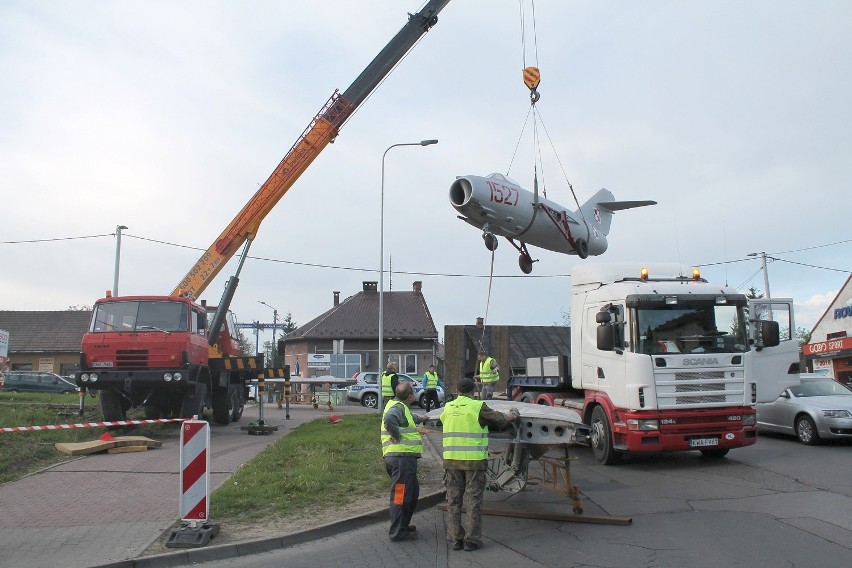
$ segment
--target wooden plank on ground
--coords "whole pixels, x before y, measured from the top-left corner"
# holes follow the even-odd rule
[[[55,446],[57,450],[63,453],[74,456],[79,455],[86,455],[105,451],[118,445],[113,441],[92,440],[87,442],[67,443],[56,443]]]

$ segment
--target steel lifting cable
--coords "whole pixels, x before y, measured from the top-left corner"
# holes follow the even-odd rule
[[[530,90],[530,106],[513,153],[506,175],[508,176],[515,159],[524,132],[531,116],[533,117],[533,143],[536,148],[538,140],[535,105],[540,98],[537,88],[540,82],[540,73],[538,67],[537,38],[535,22],[535,13],[534,0],[530,0],[532,17],[533,45],[536,66],[526,66],[526,24],[523,4],[525,0],[519,0],[519,7],[521,31],[521,45],[523,69],[522,75],[525,84]],[[495,251],[492,250],[485,315],[480,343],[480,350],[484,349],[485,330],[490,304],[491,293],[493,282],[493,275]],[[539,206],[537,166],[534,163],[534,210],[530,221],[526,227],[514,236],[519,237],[528,231],[535,221]]]
[[[492,250],[490,265],[489,279],[485,315],[483,319],[483,324],[480,342],[479,351],[485,350],[485,335],[489,309],[490,305],[491,292],[493,280],[494,267],[495,251]]]

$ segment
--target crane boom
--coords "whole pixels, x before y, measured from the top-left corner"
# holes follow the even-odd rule
[[[194,300],[203,293],[208,285],[247,240],[253,240],[261,223],[266,216],[319,154],[337,135],[342,125],[346,122],[369,95],[405,56],[417,42],[437,21],[437,15],[451,0],[429,0],[419,12],[409,15],[408,21],[343,93],[335,92],[290,149],[269,177],[209,248],[201,256],[173,290],[170,296],[185,296]]]

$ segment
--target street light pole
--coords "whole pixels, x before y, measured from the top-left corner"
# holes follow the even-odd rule
[[[118,225],[116,228],[116,250],[115,257],[114,276],[114,280],[112,292],[113,296],[118,296],[119,277],[120,255],[122,229],[128,229],[128,226]]]
[[[761,257],[762,263],[762,267],[766,297],[767,299],[771,299],[771,296],[769,286],[768,272],[767,270],[766,253],[762,252],[758,253],[754,252],[747,255],[748,256],[756,256],[759,254]]]
[[[437,139],[430,139],[418,142],[410,143],[399,143],[389,146],[384,152],[382,157],[381,180],[380,211],[380,271],[379,290],[378,355],[378,379],[379,392],[377,408],[381,414],[384,407],[381,385],[381,377],[385,367],[384,358],[384,304],[383,300],[384,254],[383,248],[384,220],[384,196],[385,174],[385,159],[388,152],[393,148],[403,146],[427,146],[439,143]]]
[[[257,301],[261,304],[273,309],[273,321],[272,344],[271,352],[272,354],[272,366],[276,366],[277,356],[276,331],[277,325],[277,308],[270,305],[263,301]]]

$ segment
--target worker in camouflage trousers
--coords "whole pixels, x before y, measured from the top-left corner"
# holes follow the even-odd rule
[[[443,425],[443,462],[448,506],[447,539],[453,550],[474,551],[482,546],[481,512],[486,479],[488,455],[488,428],[502,429],[519,418],[519,412],[513,408],[508,414],[489,409],[484,401],[473,399],[474,383],[471,379],[464,378],[458,383],[458,398],[446,404],[440,418]],[[463,523],[462,519],[462,506],[466,511]]]

